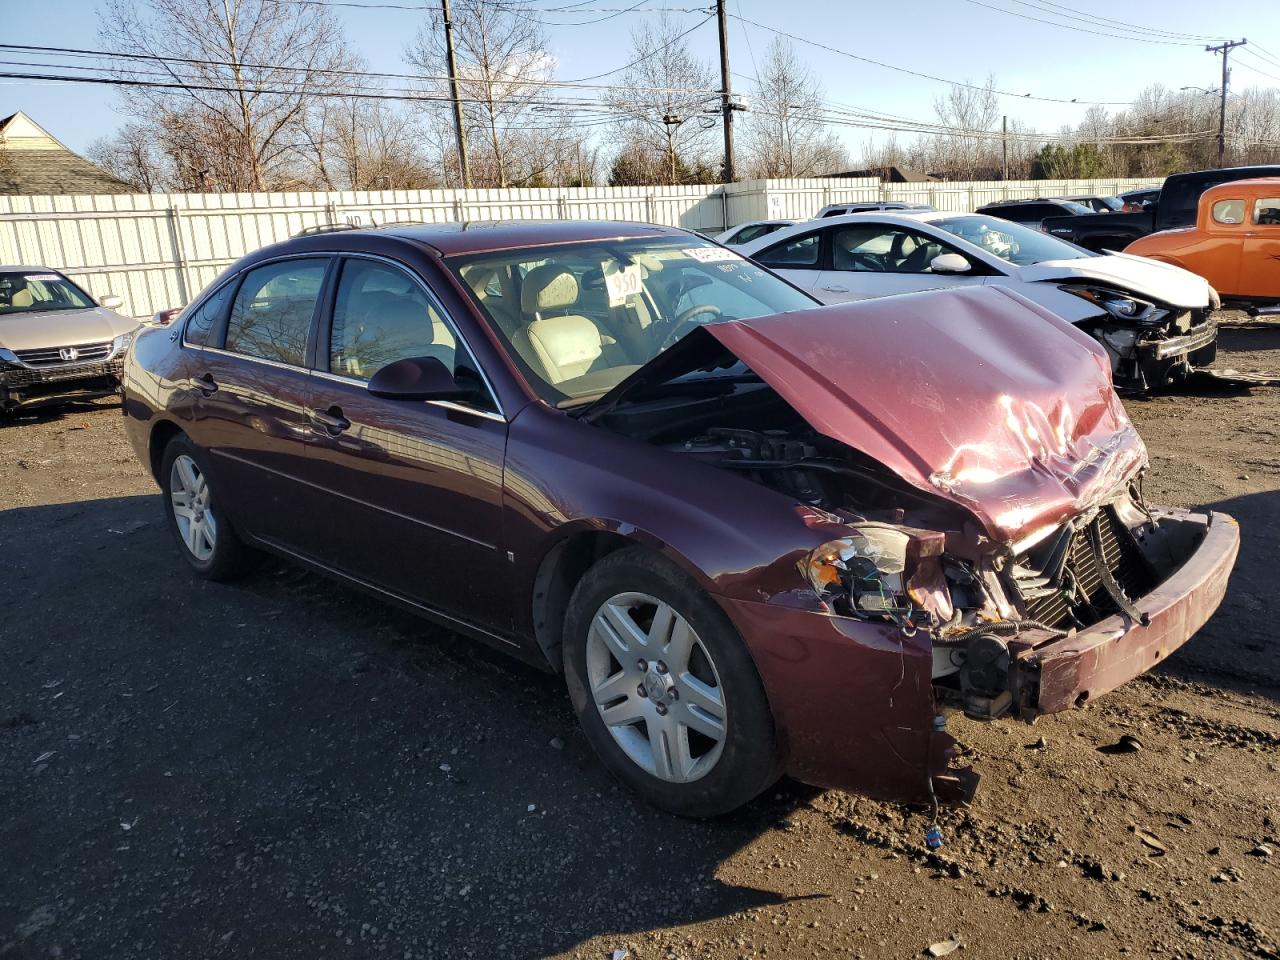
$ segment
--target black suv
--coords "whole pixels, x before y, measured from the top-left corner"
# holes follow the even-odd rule
[[[1093,214],[1093,210],[1081,203],[1063,199],[1036,198],[1032,199],[999,201],[979,207],[975,212],[1019,223],[1037,229],[1045,218]]]

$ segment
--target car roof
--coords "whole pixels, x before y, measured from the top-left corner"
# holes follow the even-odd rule
[[[1036,197],[1034,198],[1017,198],[993,201],[990,203],[984,204],[978,209],[1000,206],[1008,206],[1035,203],[1059,203],[1068,202],[1068,198],[1042,197]]]
[[[646,238],[658,236],[691,236],[690,231],[660,225],[620,221],[530,220],[500,220],[496,221],[471,221],[427,224],[407,223],[340,230],[344,238],[366,235],[404,239],[429,248],[446,257],[504,250],[593,241]]]
[[[56,273],[60,275],[60,271],[44,266],[29,264],[25,265],[15,264],[0,264],[0,272],[29,272]]]

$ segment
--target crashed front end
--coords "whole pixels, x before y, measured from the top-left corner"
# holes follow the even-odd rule
[[[0,414],[61,403],[100,398],[118,394],[121,387],[124,361],[133,339],[131,333],[98,342],[15,350],[0,348]]]
[[[718,600],[751,650],[788,752],[790,773],[807,782],[912,802],[963,800],[972,794],[978,777],[956,765],[956,742],[945,729],[948,709],[982,720],[1035,717],[1081,705],[1149,669],[1190,638],[1220,604],[1238,550],[1238,529],[1226,515],[1151,508],[1141,496],[1147,453],[1111,386],[1106,357],[1089,337],[1006,288],[984,288],[929,293],[704,327],[633,378],[637,394],[677,380],[683,371],[736,365],[732,384],[758,377],[771,391],[742,386],[683,415],[677,408],[630,413],[621,394],[602,402],[610,426],[635,436],[643,424],[649,441],[786,494],[813,545],[784,555],[773,565],[723,579]]]
[[[1091,284],[1073,283],[1060,286],[1063,291],[1091,302],[1100,309],[1098,314],[1078,322],[1078,326],[1097,340],[1109,354],[1116,388],[1141,393],[1186,378],[1194,369],[1208,366],[1216,358],[1218,329],[1216,314],[1221,302],[1213,292],[1208,306],[1189,308],[1153,302],[1122,290]]]

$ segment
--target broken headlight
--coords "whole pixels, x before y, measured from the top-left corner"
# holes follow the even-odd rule
[[[1149,322],[1163,315],[1153,303],[1109,288],[1087,285],[1067,284],[1060,287],[1063,291],[1090,301],[1115,318],[1140,322]]]
[[[823,544],[799,563],[800,571],[820,599],[839,614],[889,620],[903,626],[928,622],[941,612],[950,616],[950,602],[940,570],[943,536],[929,531],[906,530],[889,524],[863,523],[851,527],[849,535]]]

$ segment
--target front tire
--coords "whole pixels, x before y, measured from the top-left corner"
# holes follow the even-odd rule
[[[215,581],[231,579],[244,573],[249,565],[249,552],[226,519],[206,467],[205,455],[186,436],[176,436],[166,445],[159,475],[168,525],[184,558],[201,577]]]
[[[713,817],[743,806],[778,779],[782,766],[773,720],[759,676],[746,647],[723,611],[685,572],[642,547],[613,552],[588,570],[571,597],[563,646],[566,681],[570,697],[588,740],[611,772],[653,805],[685,817]]]

